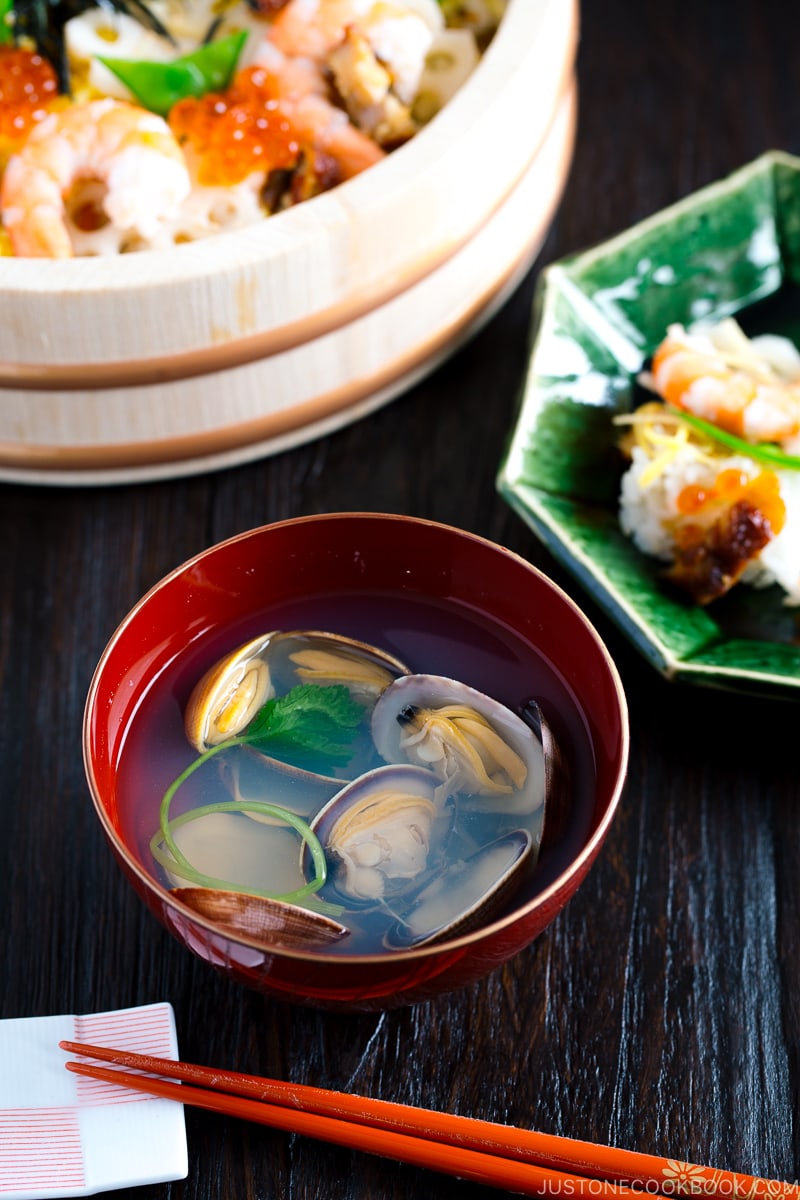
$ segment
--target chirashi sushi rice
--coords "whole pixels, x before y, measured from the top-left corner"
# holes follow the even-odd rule
[[[334,187],[376,163],[417,134],[468,79],[501,20],[507,0],[101,0],[0,0],[0,255],[57,258],[158,249],[246,226]]]

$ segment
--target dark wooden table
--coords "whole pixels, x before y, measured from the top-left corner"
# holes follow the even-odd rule
[[[708,2],[590,0],[584,6],[579,65],[581,112],[574,166],[557,220],[533,270],[499,315],[458,355],[385,409],[327,438],[252,465],[179,481],[92,489],[0,485],[0,1017],[89,1012],[163,1000],[173,1003],[184,1058],[505,1121],[794,1181],[800,1172],[800,801],[797,706],[670,686],[655,675],[495,494],[494,481],[523,377],[532,289],[543,264],[616,232],[773,147],[800,152],[800,8],[783,0]],[[92,810],[81,762],[81,712],[93,667],[117,623],[148,586],[199,549],[244,529],[287,516],[345,509],[397,511],[452,523],[506,544],[543,568],[582,603],[618,663],[632,712],[632,755],[624,802],[599,860],[576,898],[533,946],[482,982],[434,1002],[381,1015],[333,1015],[286,1005],[231,985],[179,947],[145,910],[114,865]],[[223,1118],[187,1111],[190,1168],[187,1181],[131,1191],[143,1200],[453,1198],[477,1200],[487,1189]]]

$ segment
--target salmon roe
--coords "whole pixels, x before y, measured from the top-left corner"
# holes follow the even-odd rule
[[[168,121],[178,141],[193,153],[197,161],[197,177],[200,184],[228,186],[241,182],[255,171],[285,170],[297,166],[301,153],[301,146],[286,115],[276,98],[267,73],[258,68],[248,68],[237,73],[232,85],[224,93],[208,93],[202,97],[180,100],[170,111]]]
[[[58,94],[58,83],[56,73],[47,60],[34,51],[12,46],[2,45],[0,49],[0,162],[20,148],[32,127],[46,116],[52,102]]]
[[[718,474],[713,484],[705,487],[694,484],[684,486],[677,498],[677,509],[684,517],[699,514],[717,502],[731,504],[743,499],[760,512],[775,536],[781,529],[785,521],[786,509],[780,493],[779,480],[773,472],[766,470],[762,471],[752,480],[744,473],[735,468],[726,468]]]

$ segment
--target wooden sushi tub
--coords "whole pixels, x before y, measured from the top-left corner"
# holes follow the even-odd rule
[[[251,460],[325,433],[378,407],[430,370],[484,322],[518,283],[540,249],[562,192],[572,156],[576,111],[574,67],[579,21],[575,0],[511,0],[498,33],[469,81],[426,129],[392,156],[336,189],[245,229],[164,251],[61,261],[0,259],[0,480],[35,483],[76,484],[119,482],[189,474]]]

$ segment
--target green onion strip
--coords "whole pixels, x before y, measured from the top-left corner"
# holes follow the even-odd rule
[[[324,850],[319,840],[306,822],[294,813],[280,806],[260,801],[226,801],[209,804],[170,820],[169,813],[172,800],[180,787],[196,770],[221,751],[247,742],[245,738],[231,738],[211,748],[192,761],[167,789],[160,805],[159,828],[151,840],[150,849],[155,859],[166,869],[179,876],[200,886],[236,891],[289,903],[299,903],[319,890],[325,883],[327,876],[327,865]],[[309,849],[315,874],[312,880],[290,893],[275,895],[253,888],[245,887],[203,873],[196,869],[179,848],[173,834],[174,830],[192,821],[214,813],[252,812],[281,821],[295,829]],[[161,842],[167,848],[168,854],[161,849]]]
[[[667,407],[667,411],[675,415],[691,427],[709,438],[739,453],[780,469],[800,470],[800,457],[787,454],[772,443],[752,443],[740,438],[693,414]]]

